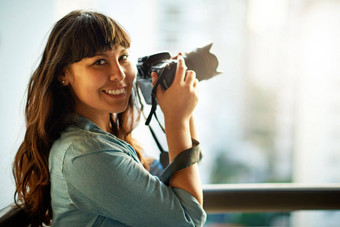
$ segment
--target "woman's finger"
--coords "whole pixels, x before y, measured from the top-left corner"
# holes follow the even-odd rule
[[[176,59],[179,58],[177,57],[181,55],[182,56],[183,56],[182,52],[180,52],[175,56],[171,57],[171,59]]]
[[[197,87],[198,83],[199,82],[197,78],[194,80],[194,82],[193,86],[196,87]]]
[[[178,61],[177,65],[176,74],[174,81],[178,82],[176,83],[184,81],[185,76],[186,66],[183,58],[180,54],[177,59]]]
[[[158,76],[156,72],[152,72],[151,74],[152,82],[153,87],[154,86],[158,78]]]
[[[186,74],[185,79],[186,82],[191,85],[194,84],[194,83],[196,79],[196,74],[195,72],[191,70],[187,70]]]

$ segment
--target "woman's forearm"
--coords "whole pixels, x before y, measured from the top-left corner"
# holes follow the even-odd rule
[[[197,129],[196,131],[196,126],[194,118],[194,116],[192,115],[189,122],[190,130],[191,138],[196,139],[194,140],[198,140]]]
[[[170,162],[180,153],[185,150],[190,148],[193,146],[192,142],[191,137],[196,135],[194,131],[192,132],[192,120],[180,123],[178,122],[165,121],[165,127],[167,138],[168,143],[169,151]],[[178,171],[173,175],[170,181],[170,186],[173,187],[182,189],[187,191],[193,195],[198,201],[201,205],[203,203],[203,199],[201,182],[200,178],[199,171],[197,164],[194,165]],[[194,132],[194,135],[190,134]]]

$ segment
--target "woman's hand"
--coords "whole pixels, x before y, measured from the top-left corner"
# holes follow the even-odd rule
[[[191,70],[186,70],[185,62],[183,58],[180,54],[177,58],[178,62],[175,77],[173,82],[171,86],[165,91],[158,87],[156,93],[157,100],[163,112],[166,121],[177,122],[188,122],[195,108],[198,101],[198,91],[197,87],[198,81],[196,78],[195,72]],[[152,72],[153,85],[157,81],[158,77],[156,73]]]

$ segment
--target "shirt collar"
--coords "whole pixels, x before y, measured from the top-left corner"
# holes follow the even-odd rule
[[[77,126],[85,130],[93,132],[97,132],[107,134],[113,135],[109,133],[100,128],[100,127],[93,122],[87,118],[78,114],[74,116],[74,121]]]

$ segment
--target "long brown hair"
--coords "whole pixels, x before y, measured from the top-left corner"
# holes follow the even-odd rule
[[[130,46],[130,38],[124,29],[112,19],[96,12],[82,11],[73,11],[58,21],[51,32],[39,65],[30,78],[27,94],[27,101],[25,109],[26,129],[24,140],[20,146],[14,160],[13,171],[16,184],[15,201],[26,208],[32,220],[32,226],[40,226],[44,223],[51,224],[52,215],[50,191],[48,160],[50,149],[54,141],[59,138],[61,132],[71,123],[68,116],[75,114],[75,103],[68,87],[61,86],[57,78],[63,68],[86,57],[94,56],[97,51],[111,49],[116,45],[121,45],[127,48]],[[142,163],[148,169],[148,165],[143,157],[140,148],[130,135],[140,112],[134,103],[134,93],[132,93],[127,109],[123,112],[115,115],[111,114],[112,133],[131,144],[135,148]]]

